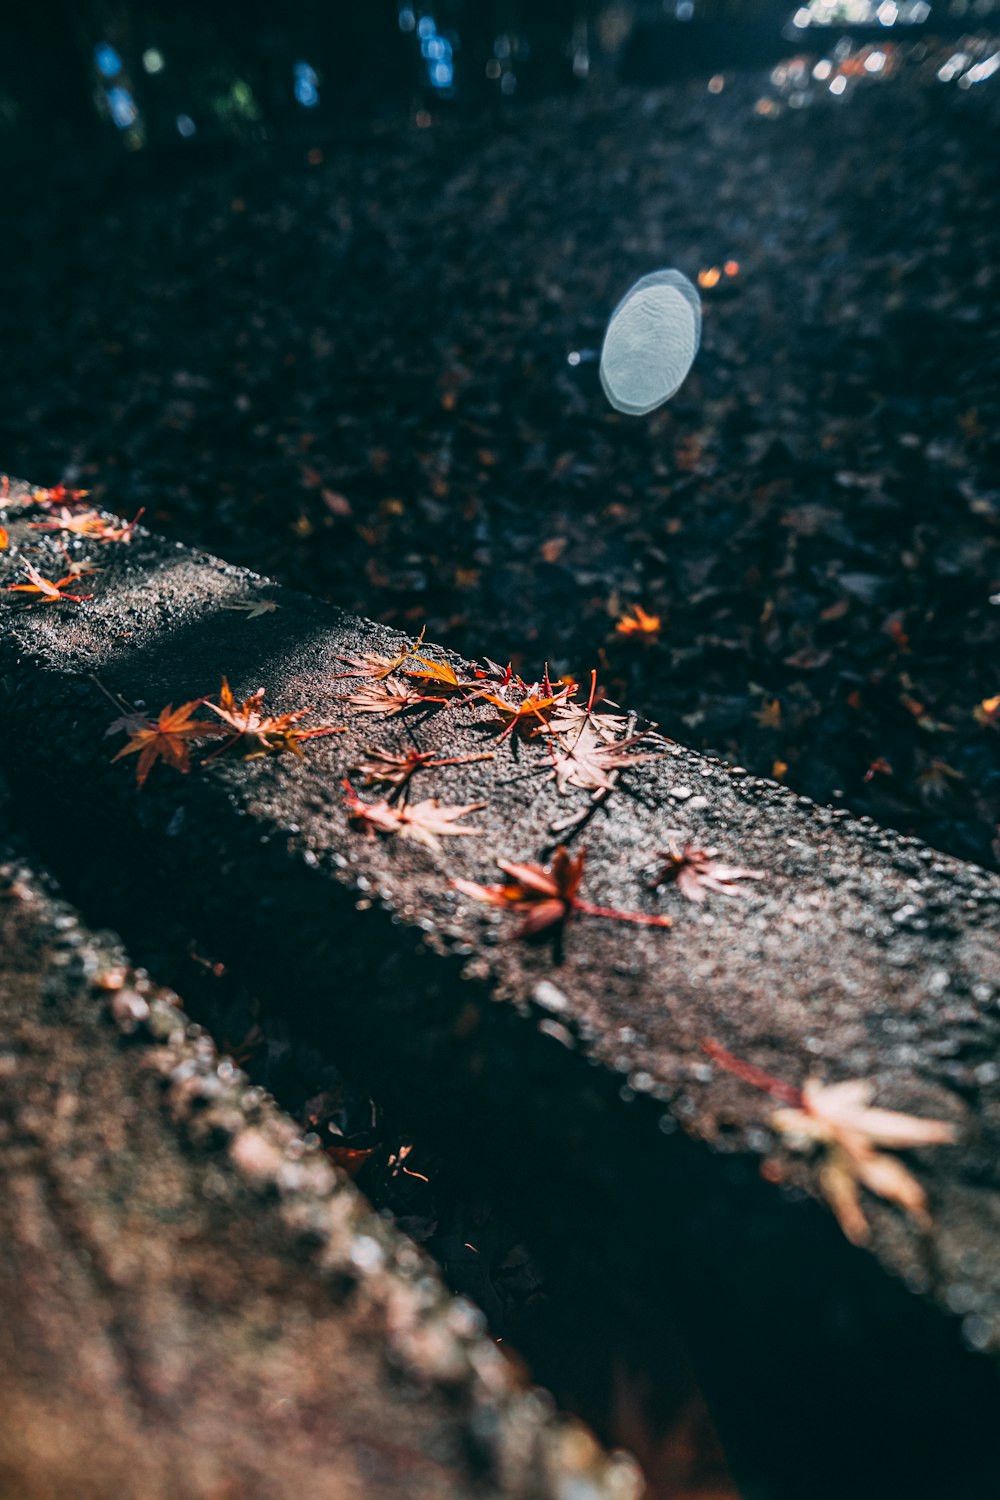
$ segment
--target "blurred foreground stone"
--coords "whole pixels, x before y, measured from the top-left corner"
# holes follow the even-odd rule
[[[603,1500],[627,1500],[638,1492],[629,1461],[609,1462],[581,1427],[550,1418],[546,1403],[519,1387],[471,1306],[448,1297],[426,1259],[376,1215],[318,1152],[303,1149],[300,1133],[187,1023],[175,997],[130,974],[120,945],[89,932],[22,861],[0,846],[0,1259],[0,1493],[12,1500],[188,1500],[297,1500],[310,1495],[349,1500],[566,1496],[575,1482]]]

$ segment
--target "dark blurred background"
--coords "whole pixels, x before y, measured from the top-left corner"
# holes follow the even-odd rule
[[[821,0],[796,7],[791,0],[428,0],[287,0],[33,0],[33,4],[7,5],[0,56],[0,135],[62,142],[102,129],[130,150],[208,136],[263,140],[292,127],[309,111],[318,119],[397,109],[418,100],[468,113],[516,97],[526,100],[611,77],[662,83],[703,66],[765,66],[806,36],[810,25],[836,24],[839,35],[958,34],[992,15],[994,0]]]
[[[101,505],[302,589],[472,655],[590,676],[681,740],[982,863],[1000,864],[1000,19],[995,0],[342,0],[37,0],[7,10],[0,53],[0,159],[4,188],[0,467],[42,484],[80,484]],[[636,277],[673,265],[701,288],[703,347],[683,389],[644,420],[624,419],[602,397],[596,366],[608,315]],[[639,603],[656,625],[629,633]]]

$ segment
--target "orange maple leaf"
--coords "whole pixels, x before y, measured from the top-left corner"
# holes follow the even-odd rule
[[[627,610],[616,623],[616,632],[626,636],[635,635],[655,635],[659,633],[662,627],[662,621],[660,617],[646,612],[641,604],[636,603],[631,608],[633,612],[630,616]]]
[[[5,591],[35,594],[39,597],[31,602],[38,603],[73,602],[78,603],[93,598],[90,594],[82,596],[65,592],[66,587],[84,572],[91,572],[97,570],[87,568],[69,572],[57,581],[50,580],[42,576],[38,570],[26,561],[24,567],[28,579],[27,583],[7,585]]]
[[[145,509],[140,509],[132,521],[119,524],[100,515],[98,511],[92,510],[77,514],[63,506],[56,516],[45,521],[29,523],[30,529],[42,531],[63,531],[101,542],[130,542],[136,526]]]
[[[190,741],[196,738],[218,734],[218,728],[213,722],[193,720],[191,715],[204,704],[204,699],[196,699],[182,705],[175,710],[171,704],[163,709],[156,720],[141,718],[131,714],[122,726],[117,724],[112,728],[128,727],[131,734],[129,742],[113,757],[113,762],[136,753],[139,757],[137,768],[137,784],[141,789],[157,760],[162,760],[184,774],[190,771]]]
[[[563,681],[556,686],[546,676],[544,680],[529,687],[518,678],[512,685],[522,696],[514,701],[508,695],[509,689],[497,693],[478,689],[468,701],[478,699],[489,703],[496,711],[495,716],[507,724],[498,738],[502,741],[516,730],[526,733],[547,727],[551,715],[567,704],[577,691],[577,684],[571,681]]]
[[[474,684],[462,683],[452,667],[446,663],[442,663],[414,654],[412,660],[421,664],[418,669],[408,665],[404,667],[404,675],[419,682],[428,682],[445,691],[454,691]]]
[[[219,754],[241,741],[245,741],[244,758],[248,759],[288,750],[299,757],[303,756],[302,741],[344,732],[344,727],[325,726],[298,728],[299,721],[314,711],[312,707],[279,715],[268,715],[263,712],[264,688],[257,689],[244,703],[238,703],[229,686],[227,679],[223,678],[218,705],[209,699],[203,700],[207,708],[218,716],[234,733],[214,754]]]
[[[1000,728],[1000,695],[981,700],[973,712],[978,723],[984,727]]]
[[[90,494],[89,490],[70,488],[61,483],[51,488],[40,488],[33,491],[31,499],[34,503],[41,504],[75,505]]]

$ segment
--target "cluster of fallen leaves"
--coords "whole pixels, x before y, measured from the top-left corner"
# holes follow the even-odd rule
[[[158,760],[185,774],[191,770],[191,750],[193,742],[219,742],[207,760],[233,750],[247,760],[288,750],[301,758],[303,744],[308,740],[344,732],[342,726],[303,727],[300,721],[313,712],[312,707],[278,715],[264,713],[264,688],[258,689],[240,704],[234,696],[225,677],[216,701],[209,697],[196,698],[175,708],[168,704],[154,719],[115,699],[122,715],[109,726],[105,734],[127,733],[130,739],[114,757],[114,761],[137,754],[137,784],[142,787]],[[207,711],[215,717],[194,717],[201,711]]]
[[[36,489],[30,498],[35,505],[52,507],[46,519],[29,523],[29,530],[45,533],[57,533],[61,536],[75,536],[98,543],[130,543],[143,509],[129,522],[122,523],[83,505],[89,492],[60,484],[49,489]],[[6,586],[5,592],[25,596],[22,602],[28,605],[65,603],[80,604],[92,598],[92,594],[75,592],[76,580],[101,571],[88,560],[72,560],[60,542],[67,572],[56,579],[47,578],[31,561],[23,560],[24,581]],[[9,547],[9,533],[0,525],[0,551]],[[9,478],[4,476],[2,501],[9,494]]]
[[[369,835],[398,835],[437,849],[443,836],[481,834],[461,820],[485,804],[450,805],[429,798],[410,806],[405,798],[411,779],[419,770],[493,758],[504,742],[516,739],[529,756],[534,743],[543,750],[526,772],[543,771],[556,781],[559,793],[589,792],[588,807],[552,825],[553,834],[578,828],[593,807],[616,790],[620,773],[665,753],[650,731],[635,732],[628,718],[597,702],[596,674],[592,674],[587,702],[578,701],[579,685],[569,677],[553,681],[547,672],[530,684],[511,670],[489,660],[461,675],[450,664],[421,654],[422,636],[393,656],[368,655],[344,658],[343,679],[361,679],[340,701],[349,712],[390,718],[421,709],[427,713],[474,703],[487,710],[479,722],[499,725],[495,751],[482,755],[444,757],[415,749],[400,752],[373,746],[352,769],[369,785],[390,788],[377,802],[365,802],[345,779],[345,802],[350,820]],[[452,884],[465,895],[521,916],[516,935],[523,938],[562,928],[573,915],[599,917],[653,927],[671,926],[670,916],[618,910],[586,900],[581,893],[586,851],[573,856],[559,843],[548,868],[533,863],[497,861],[507,883],[490,885],[457,878]],[[683,869],[677,888],[690,900],[702,901],[707,890],[726,895],[741,893],[733,882],[742,877],[759,878],[759,873],[716,863],[713,854],[687,845],[681,854],[659,856],[672,861],[670,878],[665,872],[648,884],[653,890]]]
[[[714,1040],[703,1042],[703,1048],[720,1066],[781,1102],[770,1118],[772,1126],[791,1150],[820,1153],[819,1186],[846,1237],[855,1245],[867,1243],[871,1229],[862,1209],[859,1192],[860,1186],[903,1209],[924,1231],[931,1226],[927,1197],[922,1186],[904,1164],[885,1152],[932,1145],[955,1144],[959,1133],[953,1123],[872,1107],[876,1087],[870,1080],[854,1079],[828,1084],[809,1077],[799,1089],[736,1057]]]

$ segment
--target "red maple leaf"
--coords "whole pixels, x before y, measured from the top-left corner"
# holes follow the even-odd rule
[[[394,805],[383,799],[373,803],[366,803],[359,797],[346,779],[343,784],[348,815],[351,821],[361,825],[372,838],[378,832],[391,835],[397,834],[434,850],[440,849],[439,838],[443,836],[482,836],[484,831],[480,829],[456,826],[457,820],[469,813],[483,808],[486,804],[451,805],[441,803],[436,799],[427,799],[412,805]]]
[[[32,494],[32,501],[38,504],[51,504],[63,506],[77,504],[90,494],[89,490],[69,488],[63,484],[59,484],[53,487],[36,489]]]
[[[673,881],[688,900],[699,904],[703,903],[707,892],[725,895],[744,896],[750,894],[733,883],[738,880],[764,878],[763,872],[718,862],[714,857],[715,851],[702,849],[687,843],[680,850],[672,843],[667,850],[659,852],[657,857],[664,862],[649,883],[651,890]]]
[[[494,716],[506,724],[499,738],[501,742],[516,730],[524,734],[546,728],[553,713],[566,706],[577,690],[577,684],[569,680],[553,684],[546,673],[544,680],[529,686],[516,677],[511,684],[497,692],[476,689],[468,701],[475,699],[489,703],[495,711]]]
[[[516,935],[523,938],[564,923],[574,912],[647,926],[666,927],[673,925],[669,917],[626,912],[593,904],[579,896],[586,855],[585,849],[574,858],[561,844],[554,852],[550,869],[545,869],[536,865],[498,861],[499,868],[509,877],[508,884],[486,886],[456,877],[451,883],[459,890],[475,899],[506,909],[526,913]]]
[[[421,752],[411,748],[402,753],[372,747],[365,752],[367,758],[351,768],[364,776],[366,786],[381,784],[399,788],[404,787],[418,770],[429,769],[495,759],[492,752],[454,757],[437,758],[434,751]]]

